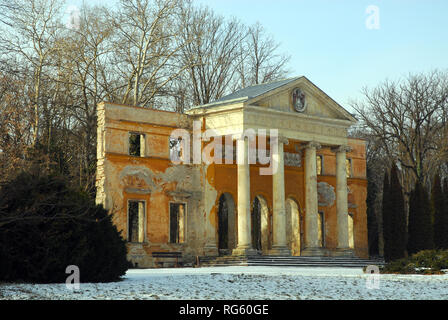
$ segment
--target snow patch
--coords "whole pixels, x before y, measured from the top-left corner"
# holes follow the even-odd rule
[[[260,267],[231,266],[225,267],[150,269],[129,269],[121,282],[105,283],[80,283],[80,290],[70,290],[63,284],[0,284],[0,299],[53,299],[60,300],[125,299],[129,300],[144,299],[156,300],[161,299],[178,300],[213,299],[238,300],[242,299],[253,300],[285,299],[300,300],[375,299],[448,299],[448,275],[394,275],[386,274],[376,275],[379,279],[379,289],[369,289],[367,283],[373,275],[363,273],[362,269],[352,268]]]

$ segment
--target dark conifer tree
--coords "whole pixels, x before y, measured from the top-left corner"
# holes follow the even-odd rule
[[[391,250],[391,260],[399,259],[405,257],[406,253],[407,234],[406,229],[406,218],[404,204],[404,200],[402,188],[398,176],[398,169],[394,163],[391,170],[390,183],[390,187],[391,217],[392,215],[391,224],[391,235],[392,239]]]
[[[426,191],[422,184],[418,181],[414,189],[411,194],[409,211],[408,240],[408,244],[407,246],[409,254],[413,254],[422,250],[433,249],[434,245],[433,238],[433,230],[431,222],[431,213],[430,202]]]
[[[80,269],[80,282],[101,282],[118,281],[130,266],[127,260],[127,251],[126,242],[112,221],[112,216],[103,207],[98,205],[83,192],[71,187],[69,181],[62,176],[48,175],[42,169],[34,173],[22,172],[15,178],[2,185],[0,189],[0,281],[22,281],[38,283],[52,283],[65,282],[68,276],[66,272],[67,266],[74,265]]]
[[[444,227],[442,228],[444,229],[443,236],[441,240],[441,248],[444,249],[448,249],[448,193],[447,195],[448,189],[448,179],[445,179],[444,182],[443,186],[444,204],[444,213],[442,217],[441,222]]]
[[[436,174],[433,185],[431,195],[431,204],[433,224],[434,240],[434,247],[437,249],[444,249],[444,239],[448,231],[446,227],[446,220],[445,216],[446,212],[444,195],[442,189],[442,185],[441,180],[439,174]]]
[[[391,224],[390,220],[391,216],[390,211],[391,211],[390,206],[390,187],[389,176],[387,170],[386,170],[384,175],[383,188],[382,212],[382,227],[383,233],[384,253],[384,257],[386,261],[390,261],[390,252],[391,252],[390,248],[392,244],[391,241],[391,235],[390,228]]]
[[[368,185],[367,190],[367,197],[366,201],[367,207],[367,220],[368,236],[369,256],[379,256],[378,237],[378,225],[377,218],[375,210],[375,203],[378,193],[378,189],[376,185],[373,181],[373,179],[368,179],[371,175],[371,169],[367,168]]]

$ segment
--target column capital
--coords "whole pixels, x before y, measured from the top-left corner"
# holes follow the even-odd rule
[[[249,139],[249,137],[243,133],[239,134],[233,134],[232,136],[232,140],[239,141],[244,141],[245,139]]]
[[[338,146],[331,148],[331,151],[335,153],[347,152],[346,153],[353,151],[352,150],[352,148],[350,146],[346,145],[342,145]]]
[[[278,141],[278,143],[280,143],[286,145],[290,144],[289,143],[289,139],[283,136],[278,136],[276,137]]]
[[[315,141],[311,141],[307,143],[303,146],[304,149],[308,149],[312,148],[317,149],[315,150],[321,149],[321,144]]]

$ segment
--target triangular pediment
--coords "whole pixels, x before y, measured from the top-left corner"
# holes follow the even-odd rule
[[[346,110],[332,99],[324,92],[305,77],[295,78],[295,79],[283,85],[259,95],[248,99],[245,104],[248,105],[263,107],[285,112],[289,112],[297,114],[302,114],[315,117],[342,120],[353,122],[357,120]],[[305,107],[303,111],[297,111],[294,106],[293,99],[293,93],[296,89],[300,89],[300,91],[304,96]]]
[[[287,113],[297,116],[303,115],[313,119],[317,119],[343,121],[347,127],[358,121],[351,114],[308,79],[304,76],[246,87],[226,96],[225,96],[214,102],[196,107],[186,112],[192,115],[197,114],[227,112],[233,109],[249,107],[261,107],[269,110]],[[300,89],[300,95],[306,106],[303,110],[297,110],[294,105],[292,95],[295,90]]]

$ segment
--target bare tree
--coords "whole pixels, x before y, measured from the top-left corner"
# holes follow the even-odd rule
[[[189,66],[186,86],[188,86],[192,96],[192,103],[195,105],[206,104],[222,97],[236,80],[235,76],[236,72],[236,65],[240,51],[242,41],[246,38],[247,34],[242,24],[235,19],[228,21],[222,17],[217,15],[207,8],[198,8],[188,5],[184,7],[179,26],[179,33],[183,38],[184,45],[179,56],[182,65]]]
[[[289,55],[277,53],[281,44],[276,42],[273,37],[267,34],[263,26],[258,22],[248,29],[248,37],[246,38],[245,47],[241,53],[242,57],[240,64],[238,66],[238,72],[240,76],[242,87],[264,83],[286,77],[289,72],[287,67],[291,57]]]
[[[177,77],[183,71],[172,68],[173,58],[182,47],[181,43],[176,39],[175,18],[180,7],[180,0],[122,0],[120,10],[114,18],[114,26],[117,30],[116,47],[116,58],[115,65],[119,73],[126,81],[119,92],[122,103],[150,107],[154,100],[168,83]]]
[[[16,10],[17,2],[12,2],[8,0],[0,0],[0,23],[2,23],[6,25],[11,26],[11,22],[10,17],[11,17],[11,13],[15,8]]]
[[[9,177],[17,168],[22,166],[26,153],[27,147],[30,143],[32,139],[31,132],[31,128],[32,122],[30,118],[23,116],[24,112],[31,111],[23,108],[23,96],[26,95],[26,87],[22,80],[18,79],[14,74],[0,74],[0,183]]]
[[[28,74],[31,70],[32,92],[30,96],[34,111],[34,120],[32,128],[33,132],[33,146],[39,141],[41,108],[47,109],[48,100],[44,99],[42,92],[46,75],[46,70],[50,64],[50,57],[57,48],[57,42],[61,27],[60,19],[61,11],[61,2],[56,0],[31,0],[27,1],[11,0],[6,8],[10,11],[6,15],[6,27],[0,39],[0,49],[6,58],[18,61],[21,69],[16,71]]]
[[[63,118],[63,129],[69,132],[69,136],[65,137],[66,142],[75,146],[73,150],[73,157],[77,158],[76,164],[79,169],[79,185],[89,191],[94,187],[96,155],[96,108],[99,102],[110,99],[114,96],[112,80],[113,69],[111,66],[112,56],[114,52],[112,39],[113,33],[113,25],[108,18],[108,13],[106,9],[101,7],[95,7],[83,6],[80,11],[79,26],[70,30],[60,45],[61,49],[55,60],[59,62],[60,69],[55,80],[63,85],[65,89],[64,100],[59,104],[67,106],[67,111]]]
[[[438,168],[446,166],[448,157],[448,132],[447,121],[448,99],[448,73],[440,71],[433,72],[410,75],[405,78],[395,82],[387,81],[371,90],[363,88],[364,101],[353,102],[352,106],[361,122],[361,129],[368,140],[368,163],[378,175],[386,170],[394,163],[399,167],[401,183],[404,191],[405,208],[408,212],[409,196],[417,180],[429,187],[433,177]],[[382,178],[377,177],[379,185]]]

